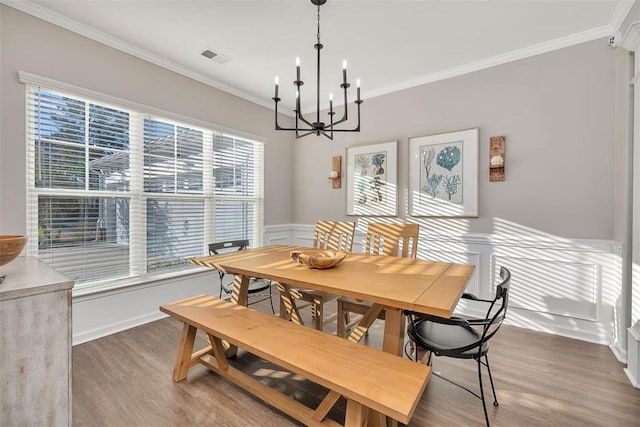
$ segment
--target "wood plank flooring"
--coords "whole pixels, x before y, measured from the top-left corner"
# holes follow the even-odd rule
[[[233,427],[260,426],[278,427],[297,426],[296,422],[200,366],[192,368],[186,381],[174,384],[171,376],[181,325],[175,319],[165,319],[73,347],[73,421],[76,426],[209,426]],[[489,414],[492,426],[554,426],[585,426],[640,427],[640,391],[630,385],[617,361],[608,347],[508,326],[504,326],[491,342],[490,359],[500,406],[495,408],[489,403]],[[433,376],[409,426],[484,426],[481,402],[466,392]],[[326,394],[326,390],[242,351],[232,363],[246,372],[305,403],[317,405]],[[472,389],[478,388],[475,362],[435,358],[434,370]],[[383,323],[377,321],[367,338],[367,344],[379,348]],[[344,416],[344,401],[329,414],[331,418],[341,421]],[[264,303],[256,309],[267,312],[271,309]]]

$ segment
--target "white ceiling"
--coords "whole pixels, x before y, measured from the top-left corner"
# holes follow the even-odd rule
[[[578,43],[611,35],[621,24],[633,3],[627,0],[532,0],[465,0],[436,1],[432,0],[329,0],[321,9],[322,74],[321,105],[326,107],[329,92],[333,92],[338,105],[343,59],[348,59],[349,80],[354,84],[356,76],[361,79],[364,99]],[[160,1],[36,0],[32,1],[2,0],[2,2],[206,83],[272,108],[275,75],[280,77],[280,96],[284,105],[291,110],[294,101],[295,57],[301,57],[303,112],[315,107],[316,7],[308,0]],[[226,64],[218,64],[199,55],[207,46],[231,58]]]

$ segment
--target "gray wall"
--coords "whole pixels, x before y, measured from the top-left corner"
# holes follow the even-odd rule
[[[602,39],[461,76],[371,99],[364,99],[362,133],[339,135],[334,142],[308,137],[295,145],[294,196],[294,220],[298,223],[310,223],[319,218],[345,219],[345,188],[332,190],[328,178],[332,155],[344,154],[346,146],[399,140],[400,217],[406,216],[406,191],[408,179],[408,137],[479,127],[479,219],[419,221],[425,226],[423,230],[488,233],[526,233],[575,238],[612,239],[614,226],[614,104],[615,69],[614,50]],[[488,140],[493,135],[506,135],[506,182],[490,183],[488,179]]]
[[[0,4],[0,86],[1,102],[0,107],[2,128],[0,138],[0,233],[25,233],[25,86],[18,81],[18,71],[24,71],[147,105],[167,111],[266,137],[268,141],[265,151],[265,224],[289,223],[292,219],[290,182],[292,178],[290,165],[292,164],[292,135],[274,132],[272,111],[96,42]],[[282,117],[286,124],[290,118]]]
[[[2,5],[0,19],[2,119],[0,174],[0,232],[24,232],[25,172],[24,86],[17,81],[17,71],[22,70],[199,119],[265,136],[270,140],[266,148],[265,224],[311,223],[320,218],[345,219],[345,187],[334,191],[328,178],[332,155],[344,155],[346,146],[399,140],[399,187],[406,192],[408,177],[408,137],[474,127],[480,128],[479,219],[420,220],[428,230],[452,230],[456,232],[499,233],[520,232],[565,237],[613,239],[615,190],[614,121],[615,51],[602,39],[439,82],[364,101],[362,133],[338,135],[333,143],[324,138],[309,137],[293,143],[290,134],[273,132],[271,111],[9,8]],[[506,182],[488,183],[488,138],[494,135],[507,135]],[[399,217],[406,217],[406,196],[401,190]]]

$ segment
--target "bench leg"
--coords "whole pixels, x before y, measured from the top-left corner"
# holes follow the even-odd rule
[[[223,370],[227,370],[229,365],[228,364],[226,357],[224,344],[221,339],[209,334],[207,334],[212,347],[212,351],[216,360],[218,368]]]
[[[341,397],[342,395],[332,390],[331,389],[327,395],[313,413],[311,418],[316,422],[321,423],[331,409]]]
[[[367,421],[368,417],[369,409],[361,404],[348,398],[347,403],[345,418],[345,427],[363,427],[367,426]]]
[[[191,360],[197,329],[185,323],[184,322],[179,344],[173,372],[173,381],[178,382],[186,379],[188,371],[191,366]]]

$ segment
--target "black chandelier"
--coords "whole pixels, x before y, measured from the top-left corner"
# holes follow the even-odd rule
[[[294,131],[297,139],[313,134],[318,136],[323,135],[333,141],[333,132],[360,132],[360,105],[363,101],[360,98],[360,80],[357,78],[357,98],[355,102],[357,106],[357,113],[358,119],[356,127],[352,129],[338,129],[336,126],[348,120],[348,113],[347,92],[350,85],[347,80],[347,62],[343,60],[343,80],[340,86],[343,90],[344,94],[344,112],[342,118],[335,122],[333,117],[336,113],[333,110],[333,95],[329,94],[329,123],[322,122],[320,119],[320,52],[323,47],[320,41],[320,6],[327,2],[325,0],[311,0],[311,3],[317,6],[317,43],[313,46],[317,51],[317,76],[316,99],[316,122],[311,122],[304,117],[301,111],[301,87],[304,83],[300,78],[300,60],[296,57],[296,79],[293,83],[296,88],[296,105],[294,110],[295,116],[295,127],[291,128],[281,127],[278,122],[278,104],[281,100],[278,96],[279,81],[277,76],[275,79],[275,96],[272,98],[275,103],[275,130]]]

